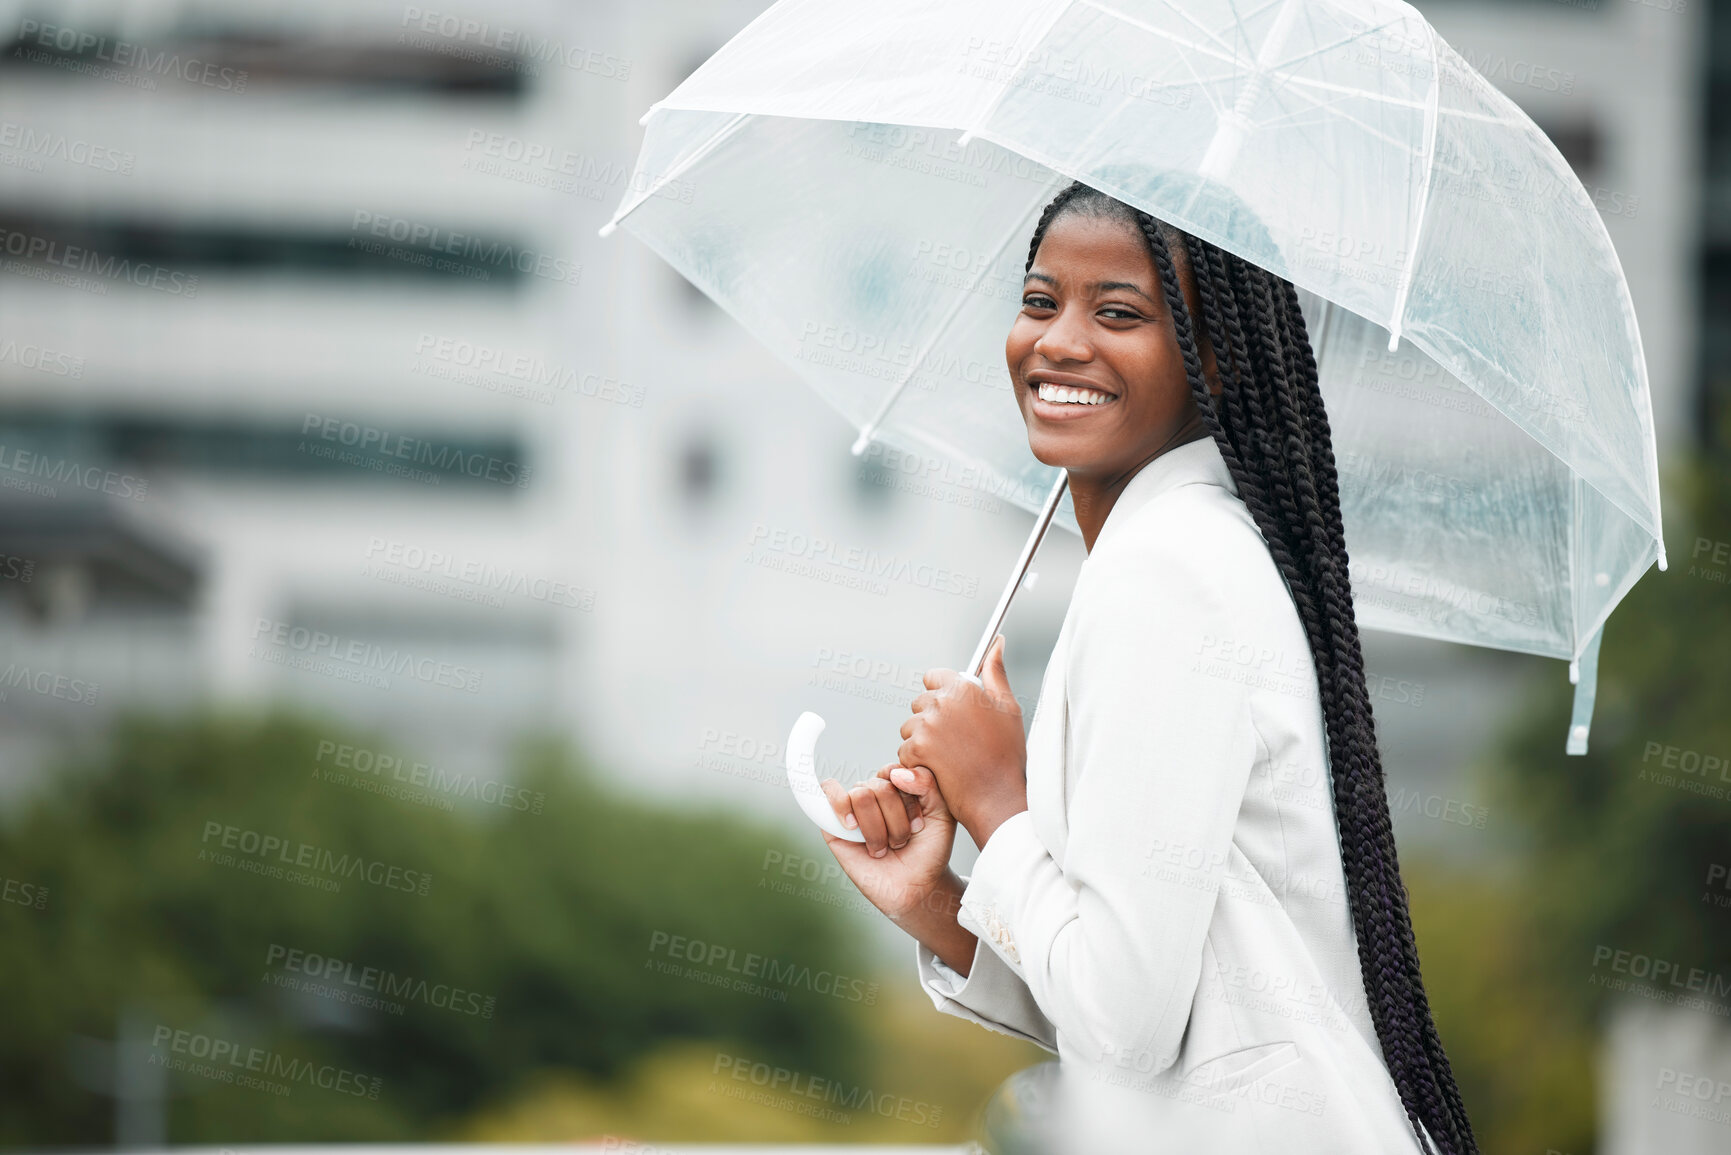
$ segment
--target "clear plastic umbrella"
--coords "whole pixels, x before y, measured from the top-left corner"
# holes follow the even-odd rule
[[[630,191],[602,231],[629,230],[743,323],[861,431],[854,452],[874,441],[975,466],[1004,498],[1076,530],[1060,472],[1032,457],[1003,358],[1003,341],[1019,305],[1025,249],[1041,208],[1076,178],[1291,280],[1300,290],[1332,426],[1354,594],[1360,626],[1567,659],[1577,688],[1568,751],[1585,752],[1601,626],[1650,563],[1665,567],[1650,399],[1639,332],[1621,265],[1587,192],[1533,121],[1451,50],[1412,6],[1387,0],[886,0],[782,0],[756,19],[650,111]],[[984,636],[994,631],[1046,521],[1042,517]]]

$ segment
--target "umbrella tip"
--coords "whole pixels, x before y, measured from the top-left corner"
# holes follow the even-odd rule
[[[957,139],[957,146],[963,148],[969,144],[974,135],[974,129],[971,128],[962,132]]]
[[[1668,567],[1665,547],[1663,541],[1659,539],[1658,543],[1657,564],[1658,569],[1662,572],[1666,571]]]
[[[859,436],[852,445],[850,451],[852,455],[857,457],[864,453],[870,442],[872,431],[869,427],[861,432]]]
[[[640,118],[638,122],[639,125],[645,125],[656,109],[660,107],[661,102],[657,101],[650,106]]]
[[[616,220],[610,220],[598,229],[598,236],[605,238],[615,231],[617,224]]]
[[[1388,343],[1387,350],[1392,353],[1397,351],[1400,337],[1398,328],[1391,331],[1391,335]]]

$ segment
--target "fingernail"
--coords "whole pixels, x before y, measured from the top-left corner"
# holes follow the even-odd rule
[[[843,823],[845,827],[852,829],[857,827],[857,822],[854,815],[849,814],[843,817]]]
[[[916,816],[912,820],[910,824],[911,831],[918,833],[922,829],[925,824],[923,817]]]
[[[911,770],[903,768],[899,768],[890,772],[890,777],[892,781],[899,783],[907,783],[911,784],[915,782],[915,778]]]
[[[875,858],[883,858],[887,853],[887,847],[873,852],[871,856]]]

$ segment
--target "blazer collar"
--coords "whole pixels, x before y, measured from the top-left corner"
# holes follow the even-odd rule
[[[1237,497],[1237,487],[1212,435],[1207,435],[1162,453],[1142,467],[1129,481],[1119,495],[1097,536],[1090,556],[1123,527],[1140,508],[1164,492],[1188,484],[1211,484],[1220,486]]]

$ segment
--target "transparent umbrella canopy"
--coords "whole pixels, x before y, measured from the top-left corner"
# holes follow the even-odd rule
[[[988,491],[1076,531],[1059,470],[1033,458],[1004,363],[1003,341],[1018,310],[1027,245],[1042,207],[1076,178],[1291,280],[1299,288],[1330,417],[1355,601],[1361,627],[1567,659],[1577,690],[1567,749],[1585,753],[1602,625],[1650,563],[1665,567],[1650,396],[1640,336],[1622,267],[1587,193],[1546,135],[1441,39],[1412,6],[1387,0],[890,0],[783,0],[763,13],[650,110],[630,189],[603,231],[628,230],[732,314],[860,431],[855,453],[874,442],[975,468]]]

